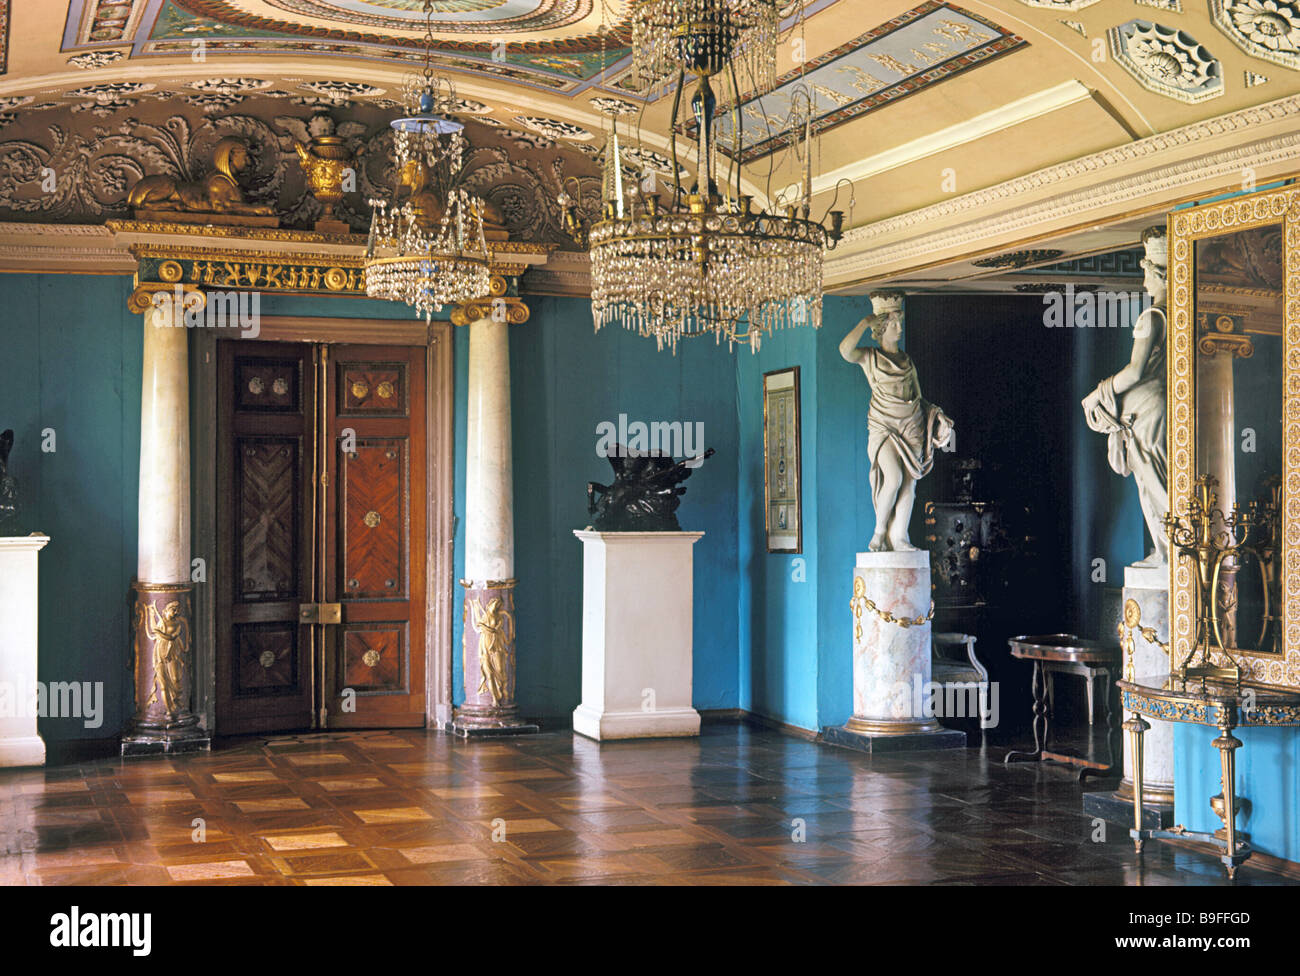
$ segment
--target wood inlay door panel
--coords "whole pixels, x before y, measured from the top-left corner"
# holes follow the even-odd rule
[[[230,340],[218,343],[218,549],[212,583],[216,589],[216,730],[223,734],[311,727],[313,704],[313,674],[308,637],[298,623],[299,605],[311,599],[313,582],[310,490],[314,457],[313,412],[315,389],[310,346]]]
[[[356,346],[231,340],[219,342],[217,617],[217,732],[223,734],[327,727],[422,726],[425,722],[425,658],[427,598],[425,349],[417,347]],[[323,609],[338,603],[338,620]]]
[[[359,346],[332,346],[330,377],[334,395],[326,399],[337,408],[329,420],[331,513],[325,550],[333,561],[325,570],[325,589],[329,599],[343,604],[343,627],[326,636],[326,675],[331,727],[424,724],[425,616],[427,612],[425,408],[424,353],[420,348]],[[350,689],[355,712],[337,710]]]

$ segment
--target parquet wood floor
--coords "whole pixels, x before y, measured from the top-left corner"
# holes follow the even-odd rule
[[[772,885],[805,884],[1076,885],[1080,884],[1213,885],[1226,883],[1216,859],[1166,844],[1151,844],[1140,865],[1124,829],[1110,824],[1105,841],[1095,842],[1093,821],[1081,813],[1080,786],[1062,769],[1003,766],[978,750],[867,756],[745,726],[707,723],[700,738],[598,744],[565,732],[474,743],[421,731],[358,732],[233,740],[207,755],[159,760],[107,760],[44,770],[0,771],[0,884],[357,885],[500,884]],[[1292,883],[1252,862],[1239,871],[1237,884]]]

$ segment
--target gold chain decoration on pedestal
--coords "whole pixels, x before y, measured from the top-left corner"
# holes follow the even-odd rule
[[[933,619],[935,606],[932,600],[927,615],[910,618],[897,615],[890,611],[881,609],[865,595],[865,582],[862,577],[856,576],[854,582],[854,595],[849,603],[855,619],[855,640],[860,642],[862,635],[861,617],[864,610],[874,613],[887,623],[892,623],[904,628],[923,625]]]
[[[1128,598],[1124,604],[1122,621],[1117,627],[1122,653],[1126,659],[1126,681],[1135,682],[1134,661],[1135,642],[1131,633],[1136,629],[1148,643],[1158,647],[1168,656],[1170,648],[1169,643],[1159,641],[1154,628],[1141,626],[1141,608],[1134,599]]]

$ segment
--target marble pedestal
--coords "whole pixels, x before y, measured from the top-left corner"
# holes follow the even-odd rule
[[[1144,824],[1150,821],[1151,829],[1162,829],[1173,825],[1174,775],[1174,732],[1172,723],[1149,718],[1150,728],[1143,736],[1144,767],[1143,786]],[[1140,626],[1154,628],[1158,641],[1169,642],[1169,569],[1166,565],[1154,568],[1129,566],[1125,568],[1124,603],[1135,601],[1141,613]],[[1133,774],[1130,736],[1124,737],[1124,776],[1117,790],[1083,794],[1083,812],[1131,827],[1133,820]],[[1130,673],[1127,661],[1123,662],[1124,673],[1139,676],[1168,673],[1169,659],[1160,648],[1150,643],[1135,629],[1131,634],[1133,645],[1133,667]]]
[[[928,618],[931,602],[929,552],[921,550],[908,552],[857,553],[851,602],[853,649],[853,716],[841,727],[823,728],[823,741],[867,752],[961,748],[966,744],[965,732],[943,728],[932,713],[926,715],[927,689],[932,677],[931,623]],[[894,621],[882,618],[885,611],[895,617]]]
[[[40,766],[45,764],[45,746],[38,733],[36,710],[28,706],[35,702],[38,678],[38,553],[49,541],[49,537],[34,532],[31,536],[0,536],[0,693],[11,697],[14,715],[0,718],[0,766]]]
[[[582,701],[573,714],[574,732],[599,740],[699,735],[700,717],[692,705],[693,653],[693,546],[703,532],[599,532],[574,531],[583,544],[583,618]]]

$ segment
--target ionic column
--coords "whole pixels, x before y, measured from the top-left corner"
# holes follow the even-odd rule
[[[141,289],[132,296],[130,308],[144,315],[137,576],[132,586],[134,593],[132,621],[136,713],[121,746],[123,756],[205,750],[211,743],[191,707],[194,662],[190,540],[190,473],[187,332],[175,291],[150,293]],[[186,302],[203,304],[202,293],[184,292]]]
[[[507,294],[506,279],[494,275],[492,297],[458,307],[452,314],[452,323],[469,327],[466,483],[466,539],[462,652],[465,701],[455,712],[453,731],[462,736],[524,733],[538,730],[520,718],[517,705],[514,590],[513,491],[509,347],[509,327],[527,321],[530,311],[518,298]]]

